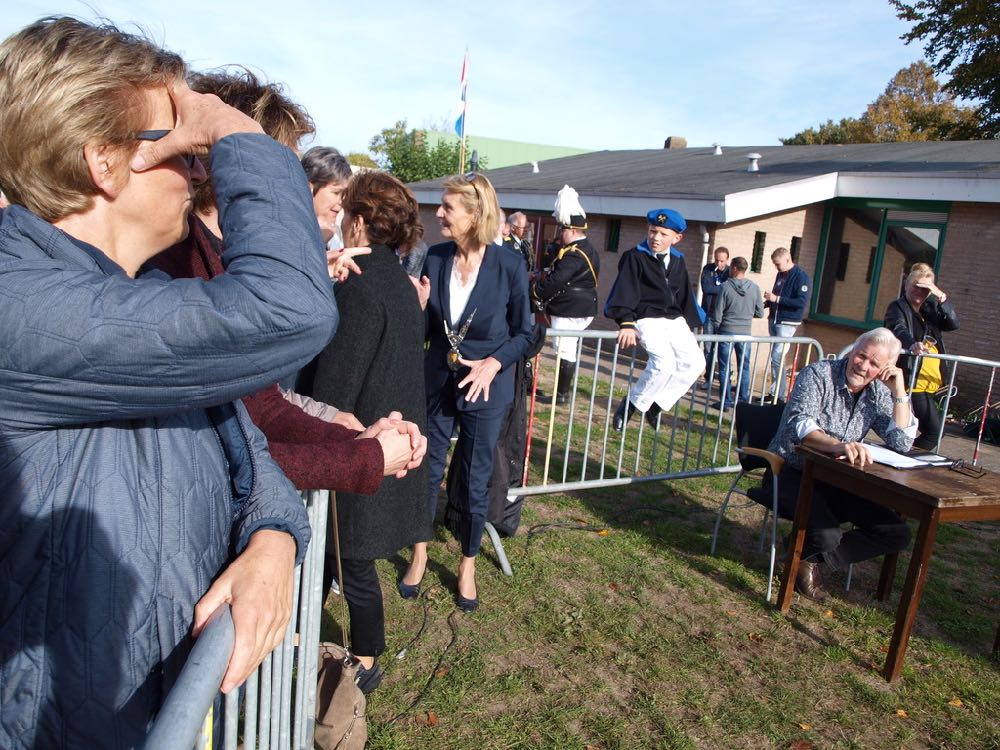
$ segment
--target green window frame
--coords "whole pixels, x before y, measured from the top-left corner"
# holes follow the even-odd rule
[[[621,219],[610,219],[607,237],[607,252],[612,253],[619,253],[621,225]]]
[[[940,268],[951,204],[942,202],[850,199],[837,199],[827,205],[822,227],[810,308],[810,318],[865,329],[882,326],[886,305],[899,295],[903,276],[916,261],[927,262],[938,272]],[[869,253],[848,253],[852,245],[872,248]]]
[[[760,273],[762,268],[764,251],[766,242],[766,233],[761,231],[756,231],[754,239],[750,269],[753,273]]]

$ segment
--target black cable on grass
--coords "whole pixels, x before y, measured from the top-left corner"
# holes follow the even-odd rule
[[[436,583],[423,591],[420,596],[424,601],[422,623],[414,636],[409,640],[405,646],[396,653],[394,661],[398,661],[404,658],[409,649],[416,643],[423,634],[426,629],[429,617],[431,603],[429,593],[442,585],[440,583]],[[383,670],[386,674],[392,669],[388,668]]]
[[[437,679],[437,675],[441,668],[445,657],[448,652],[457,641],[458,637],[458,629],[454,619],[460,610],[456,609],[452,611],[447,620],[452,633],[452,636],[449,642],[442,651],[436,664],[424,686],[410,704],[391,719],[386,722],[386,726],[392,724],[410,713],[421,701],[433,683]]]

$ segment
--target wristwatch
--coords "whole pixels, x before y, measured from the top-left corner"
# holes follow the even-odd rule
[[[896,404],[905,404],[909,402],[909,398],[905,396],[903,397],[893,397],[893,402]]]

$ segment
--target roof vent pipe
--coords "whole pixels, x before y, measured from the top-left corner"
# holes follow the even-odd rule
[[[538,161],[533,161],[531,162],[532,166],[532,173],[536,174],[540,172],[539,165]]]
[[[748,160],[747,172],[759,172],[758,160],[762,158],[760,153],[751,153],[746,156]]]
[[[723,154],[722,148],[720,144],[714,142],[713,147],[714,145],[713,155],[718,156]]]

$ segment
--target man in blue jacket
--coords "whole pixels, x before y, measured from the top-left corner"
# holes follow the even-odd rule
[[[68,18],[47,18],[0,43],[0,182],[11,200],[0,227],[0,585],[0,748],[125,748],[139,745],[199,631],[219,604],[230,603],[236,630],[235,647],[221,686],[227,692],[238,686],[282,637],[290,612],[293,570],[310,540],[308,521],[296,491],[269,457],[264,439],[236,398],[264,387],[307,362],[330,338],[337,319],[308,184],[294,153],[265,136],[251,118],[185,86],[182,59],[138,37]],[[143,268],[148,258],[185,237],[194,183],[206,178],[195,152],[209,152],[224,235],[227,272],[212,280],[172,280]]]
[[[807,310],[811,291],[811,284],[808,274],[794,263],[787,248],[779,247],[770,256],[778,272],[772,290],[764,293],[765,307],[769,308],[769,336],[793,337]],[[774,344],[771,351],[771,380],[772,395],[777,394],[778,398],[784,399],[787,391],[787,379],[783,376],[784,362],[787,352],[787,344]]]

